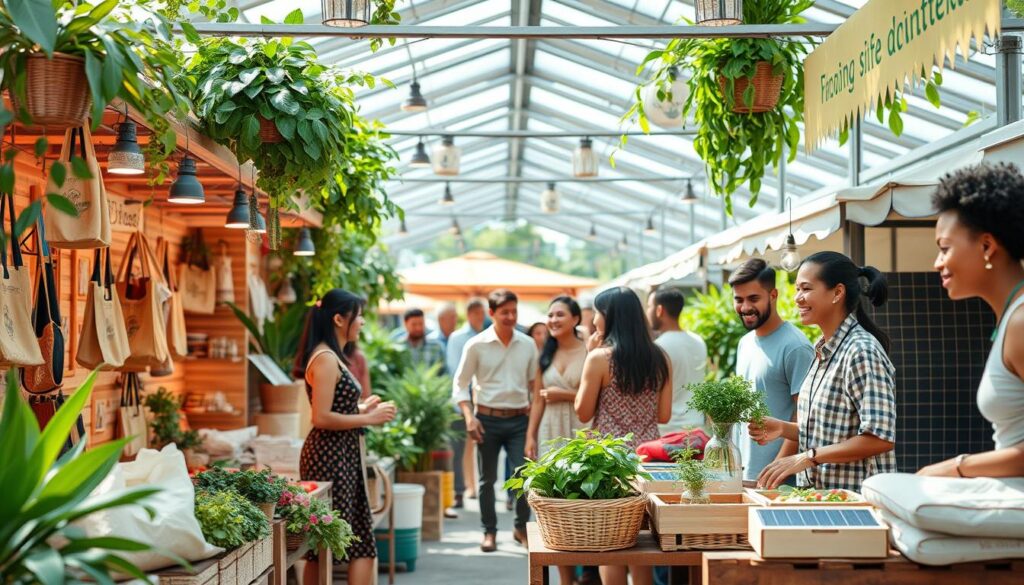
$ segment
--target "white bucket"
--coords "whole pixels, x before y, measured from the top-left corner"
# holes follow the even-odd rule
[[[420,528],[422,521],[423,498],[426,490],[423,486],[416,484],[394,483],[393,488],[393,501],[395,524],[394,529],[403,529]]]

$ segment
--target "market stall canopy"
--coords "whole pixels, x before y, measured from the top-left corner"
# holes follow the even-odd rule
[[[701,259],[706,249],[704,241],[692,245],[667,257],[663,260],[639,267],[602,286],[601,291],[616,287],[623,286],[640,291],[648,291],[667,282],[679,280],[697,273],[701,265]],[[695,286],[700,284],[695,282]]]
[[[438,299],[464,298],[474,296],[484,296],[497,288],[509,288],[523,300],[547,300],[560,294],[576,295],[582,290],[593,288],[598,284],[595,280],[560,273],[501,258],[486,252],[471,252],[457,257],[443,260],[402,271],[400,275],[406,292]]]

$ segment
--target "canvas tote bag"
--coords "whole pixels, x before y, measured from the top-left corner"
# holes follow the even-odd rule
[[[133,372],[126,372],[122,377],[122,387],[117,422],[117,438],[131,437],[131,440],[123,448],[122,455],[126,458],[132,458],[141,450],[147,446],[148,431],[145,413],[141,401],[141,381],[138,374]]]
[[[221,239],[218,244],[219,250],[219,254],[215,261],[216,287],[216,303],[235,303],[232,260],[228,252],[228,243]]]
[[[201,228],[190,241],[186,254],[186,261],[180,265],[179,277],[178,282],[184,311],[191,313],[204,314],[211,314],[215,312],[217,292],[216,276],[210,265],[209,254],[205,246]]]
[[[48,238],[52,246],[64,249],[92,249],[110,246],[111,230],[108,199],[88,127],[67,129],[59,160],[68,170],[64,184],[59,188],[51,178],[47,186],[47,193],[55,193],[67,197],[77,209],[79,216],[73,217],[58,210],[49,205],[45,205],[43,211],[44,220],[48,227]],[[92,178],[84,179],[76,177],[71,171],[70,161],[77,148],[79,156],[86,162]],[[64,91],[55,87],[53,91]]]
[[[19,366],[36,366],[45,363],[33,330],[31,315],[32,292],[28,270],[24,265],[18,240],[14,237],[15,219],[14,200],[12,195],[0,193],[0,230],[3,230],[4,220],[9,212],[10,231],[7,235],[5,248],[0,252],[0,264],[3,268],[0,272],[0,367]],[[11,248],[11,261],[9,265],[6,245]]]
[[[65,340],[61,324],[60,308],[54,275],[52,259],[45,239],[46,235],[43,219],[41,217],[37,222],[36,239],[38,261],[35,278],[35,306],[32,317],[35,336],[45,364],[38,366],[27,366],[21,371],[23,385],[29,393],[48,393],[59,389],[62,385],[64,371],[65,349]]]
[[[131,237],[125,252],[125,258],[120,267],[116,285],[128,336],[130,353],[122,369],[126,371],[143,371],[151,367],[159,367],[170,358],[162,307],[166,289],[147,239],[141,232],[134,232]],[[134,274],[132,269],[136,259],[140,260],[140,273]]]
[[[167,315],[168,348],[173,359],[184,359],[188,353],[186,321],[181,296],[176,277],[170,267],[169,254],[169,243],[162,237],[158,239],[156,255],[160,270],[170,291],[171,297],[166,303]]]
[[[130,352],[128,337],[119,298],[114,287],[115,281],[111,264],[109,248],[95,250],[92,274],[87,296],[81,336],[76,356],[76,362],[86,368],[108,370],[122,367]]]

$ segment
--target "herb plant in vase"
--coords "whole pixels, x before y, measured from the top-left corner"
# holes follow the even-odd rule
[[[738,451],[732,440],[733,427],[740,422],[761,422],[769,413],[763,395],[753,390],[750,382],[742,377],[732,376],[723,380],[691,384],[687,389],[692,393],[687,405],[708,417],[711,423],[712,437],[705,447],[703,462],[720,492],[737,493],[742,492],[742,470]]]
[[[520,468],[504,486],[520,495],[526,491],[531,506],[536,513],[542,537],[547,547],[556,550],[583,551],[606,551],[634,547],[644,517],[647,498],[636,489],[635,482],[638,478],[650,479],[650,475],[641,469],[641,460],[624,438],[607,437],[584,429],[558,448],[550,450],[537,461],[530,461]]]
[[[709,504],[710,500],[706,492],[707,485],[711,477],[703,461],[696,458],[697,450],[687,447],[687,448],[674,452],[672,456],[676,463],[678,478],[685,488],[691,504]]]

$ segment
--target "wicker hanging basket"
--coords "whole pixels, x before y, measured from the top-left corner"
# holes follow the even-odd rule
[[[84,58],[60,53],[54,53],[52,59],[41,53],[31,53],[26,56],[26,90],[24,104],[14,90],[9,93],[15,113],[25,109],[31,118],[33,126],[44,126],[53,131],[61,131],[85,124],[92,104],[88,81],[85,71]]]
[[[260,116],[259,119],[259,137],[262,143],[279,143],[283,141],[283,136],[278,129],[274,121]]]
[[[545,546],[553,550],[599,552],[624,549],[635,546],[646,509],[647,497],[643,495],[611,500],[573,500],[543,497],[530,492],[528,502],[536,513],[539,527]]]
[[[784,76],[773,74],[771,62],[761,61],[756,64],[756,72],[752,77],[737,78],[734,83],[732,111],[738,113],[763,113],[775,109],[780,98]],[[744,102],[744,92],[752,82],[754,89],[754,96],[750,107]],[[727,79],[723,76],[719,76],[719,87],[724,97],[727,91]]]
[[[294,551],[299,549],[307,540],[307,535],[303,534],[296,534],[288,532],[286,536],[286,547],[288,551]]]

